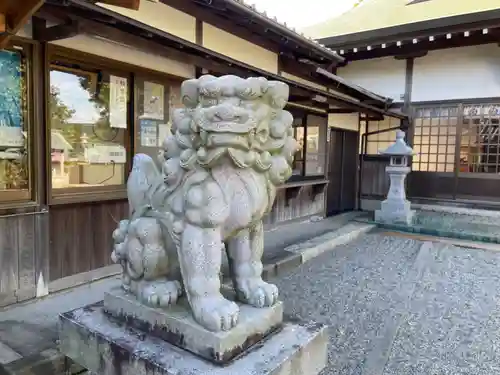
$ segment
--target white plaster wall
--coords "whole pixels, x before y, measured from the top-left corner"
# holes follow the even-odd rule
[[[142,51],[132,47],[101,38],[85,34],[81,34],[74,37],[62,40],[51,42],[53,44],[72,49],[100,56],[134,65],[183,78],[192,78],[196,75],[194,66],[185,63]]]
[[[406,60],[397,60],[393,57],[385,57],[376,59],[355,61],[351,62],[345,67],[338,69],[337,74],[341,77],[379,95],[391,98],[396,102],[403,102],[402,96],[405,91]]]
[[[165,32],[170,33],[184,39],[195,43],[196,39],[196,18],[160,2],[142,1],[141,0],[139,10],[133,10],[122,7],[98,3],[98,5],[125,16]]]
[[[359,126],[359,113],[353,113],[351,114],[328,114],[328,126],[331,127],[342,129],[350,130],[358,132]]]
[[[426,56],[415,60],[414,68],[412,98],[412,102],[494,97],[500,97],[500,48],[495,44],[488,44],[479,46],[465,47],[434,51],[429,52]]]
[[[275,53],[245,40],[207,23],[203,23],[203,46],[214,51],[224,55],[275,74],[278,72],[278,55]]]

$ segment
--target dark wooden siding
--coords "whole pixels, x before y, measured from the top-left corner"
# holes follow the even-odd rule
[[[362,158],[360,166],[361,170],[360,191],[361,198],[368,199],[381,199],[385,197],[389,189],[389,179],[385,170],[386,167],[389,163],[388,158],[379,156],[363,155],[360,157]]]
[[[111,264],[112,238],[112,233],[117,226],[117,222],[128,216],[128,205],[126,200],[114,201],[55,206],[50,208],[50,281],[97,269]]]
[[[455,188],[455,181],[453,173],[444,173],[428,172],[412,171],[409,175],[407,180],[408,192],[408,198],[421,198],[444,199],[453,199]],[[480,182],[476,186],[480,186]]]
[[[323,215],[325,205],[324,192],[318,185],[308,185],[299,187],[278,189],[273,208],[269,215],[266,216],[263,223],[268,226],[276,225],[288,221],[302,218],[313,215]],[[290,192],[291,189],[295,190],[297,191]],[[324,185],[320,186],[324,188]]]
[[[37,210],[39,209],[35,207],[4,212],[0,217],[0,306],[9,304],[33,298],[36,294],[37,282],[40,281],[40,287],[44,286],[47,281],[48,273],[48,263],[46,234],[48,216],[46,212]]]

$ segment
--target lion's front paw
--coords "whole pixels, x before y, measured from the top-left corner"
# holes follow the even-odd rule
[[[236,303],[227,300],[221,295],[216,296],[198,297],[192,298],[190,302],[193,312],[196,321],[205,328],[211,331],[228,331],[237,325],[239,316],[239,308]]]
[[[138,295],[143,303],[153,307],[167,307],[176,304],[178,299],[182,294],[182,287],[178,281],[160,280],[156,280],[151,282],[142,282],[140,286],[139,285]]]
[[[261,278],[257,279],[254,278],[250,279],[239,279],[236,287],[238,298],[240,301],[258,308],[269,307],[274,305],[278,300],[278,289],[276,285],[264,282]]]

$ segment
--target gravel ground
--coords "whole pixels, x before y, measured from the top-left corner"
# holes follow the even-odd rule
[[[329,365],[321,375],[466,375],[500,374],[500,315],[496,305],[500,298],[500,253],[454,247],[450,245],[425,243],[414,240],[370,234],[348,245],[340,247],[311,261],[287,276],[276,281],[285,304],[286,313],[295,317],[324,323],[330,326]]]

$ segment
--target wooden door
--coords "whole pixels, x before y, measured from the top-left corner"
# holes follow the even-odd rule
[[[327,216],[329,216],[348,211],[356,210],[357,185],[358,165],[358,135],[356,132],[337,129],[331,129],[330,134],[330,142],[329,156],[330,160],[328,173],[329,182],[327,194]]]

